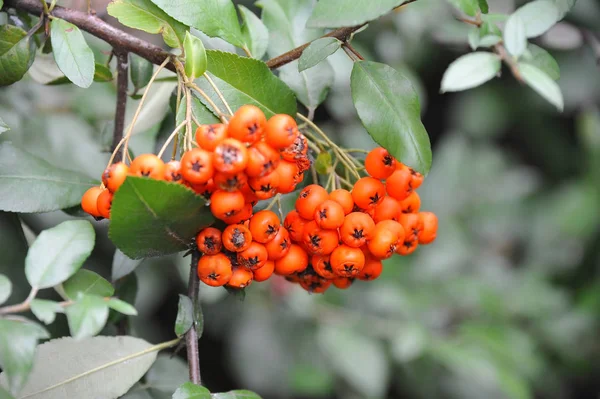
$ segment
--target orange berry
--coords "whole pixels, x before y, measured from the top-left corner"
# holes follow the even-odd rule
[[[157,180],[164,180],[164,175],[165,165],[163,161],[154,154],[143,154],[136,157],[131,163],[129,167],[129,174],[132,175],[142,177],[148,177]]]
[[[259,177],[254,177],[249,179],[248,183],[255,195],[258,199],[263,200],[271,198],[277,193],[277,189],[279,184],[279,175],[275,170],[269,174],[265,176]]]
[[[351,194],[348,190],[342,189],[338,189],[333,191],[329,195],[329,199],[334,201],[338,203],[342,206],[345,215],[351,213],[354,207],[354,201]]]
[[[233,174],[241,172],[246,168],[248,161],[248,152],[246,146],[238,140],[231,138],[225,139],[215,148],[213,158],[213,165],[215,169],[221,172]]]
[[[233,267],[232,275],[227,285],[229,287],[240,289],[247,287],[252,283],[253,279],[253,273],[251,270],[241,267]]]
[[[301,217],[308,220],[313,219],[315,211],[319,205],[329,198],[328,192],[322,187],[315,184],[311,184],[302,189],[295,203],[295,207]]]
[[[419,244],[429,244],[435,240],[437,235],[438,223],[437,217],[434,213],[430,212],[420,212],[418,215],[421,222],[423,226],[422,230],[419,232],[418,237]]]
[[[401,209],[401,213],[415,213],[419,212],[421,204],[420,197],[416,191],[413,191],[410,195],[399,203]]]
[[[299,133],[292,145],[291,145],[280,150],[281,155],[284,159],[288,161],[293,162],[306,156],[308,152],[308,142],[305,136]]]
[[[278,165],[275,171],[279,176],[279,184],[277,190],[280,193],[284,194],[289,193],[295,190],[297,184],[302,180],[299,171],[298,167],[295,163],[284,160],[281,160]]]
[[[241,190],[247,183],[247,177],[245,173],[241,172],[233,174],[229,174],[221,172],[216,172],[213,177],[213,181],[217,188],[227,191],[232,191]]]
[[[230,224],[223,230],[222,239],[223,246],[228,250],[234,252],[240,252],[248,248],[252,242],[253,237],[250,231],[246,226],[239,224]]]
[[[418,246],[418,240],[413,238],[408,238],[399,244],[396,250],[396,253],[405,256],[412,254],[417,248]]]
[[[180,166],[180,171],[183,178],[188,182],[195,184],[200,184],[207,183],[212,178],[214,173],[212,153],[200,148],[194,148],[186,152],[185,152],[181,159]]]
[[[305,250],[298,245],[292,244],[287,254],[275,261],[275,273],[282,275],[289,275],[294,273],[298,273],[303,271],[307,268],[308,264],[308,255]]]
[[[391,257],[395,252],[400,242],[401,238],[399,234],[399,230],[390,229],[380,221],[375,227],[372,238],[367,242],[368,249],[375,259],[385,259]]]
[[[376,223],[385,220],[397,220],[401,209],[399,202],[393,198],[389,196],[385,196],[379,204],[375,206],[373,214],[373,218]]]
[[[164,180],[171,182],[178,183],[183,183],[183,177],[181,174],[181,165],[180,161],[172,160],[165,164],[165,171]]]
[[[121,162],[117,162],[109,166],[104,172],[102,176],[102,181],[105,186],[111,193],[115,193],[119,187],[123,184],[128,174],[129,168],[125,163]]]
[[[253,271],[253,280],[257,282],[260,282],[265,281],[269,279],[273,273],[275,268],[275,264],[273,260],[268,260],[263,266]]]
[[[363,269],[365,262],[365,256],[360,248],[355,248],[344,245],[340,245],[331,253],[330,260],[331,268],[336,275],[342,277],[354,277]]]
[[[202,230],[196,237],[196,241],[198,249],[205,255],[214,255],[220,252],[222,248],[222,237],[221,231],[213,227],[209,227]]]
[[[84,211],[92,216],[97,217],[97,218],[102,216],[99,211],[97,203],[99,195],[104,191],[100,186],[95,186],[90,188],[86,191],[82,197],[81,202],[81,206]]]
[[[202,148],[208,151],[212,152],[223,140],[227,138],[227,127],[223,124],[214,124],[210,125],[201,125],[196,129],[195,136],[197,144]]]
[[[261,243],[267,243],[275,238],[280,229],[280,221],[277,215],[273,212],[269,210],[262,210],[254,214],[250,221],[249,227],[254,241]]]
[[[345,289],[349,288],[352,284],[354,280],[355,279],[343,277],[339,277],[334,279],[333,278],[332,282],[335,287],[339,289]]]
[[[252,217],[253,213],[253,209],[252,204],[246,203],[242,209],[242,210],[235,214],[231,216],[221,219],[224,223],[228,225],[237,224],[248,221]]]
[[[258,177],[268,175],[276,169],[280,161],[280,156],[278,152],[263,141],[259,141],[248,148],[248,162],[245,171],[249,177]]]
[[[229,121],[228,130],[229,136],[242,142],[253,143],[257,141],[263,137],[265,126],[267,122],[264,114],[261,109],[253,105],[244,105],[237,110]]]
[[[368,281],[377,279],[381,274],[383,270],[383,265],[381,261],[377,259],[370,257],[366,257],[365,264],[363,268],[357,276],[358,279]]]
[[[276,149],[282,149],[291,146],[299,135],[297,123],[292,117],[286,114],[278,114],[271,117],[266,124],[265,137],[266,142],[272,147]]]
[[[383,180],[388,178],[396,169],[396,160],[387,150],[381,147],[379,147],[370,151],[365,158],[365,167],[368,174],[374,178]]]
[[[284,228],[289,231],[290,237],[293,241],[298,242],[302,241],[304,230],[305,224],[309,222],[302,218],[296,210],[292,210],[291,212],[287,214],[284,220]]]
[[[355,204],[362,209],[367,209],[375,206],[381,202],[385,196],[385,185],[376,179],[371,177],[365,177],[358,180],[353,187],[351,194]]]
[[[320,228],[325,229],[336,229],[340,227],[344,222],[345,218],[344,210],[340,204],[334,201],[330,200],[326,200],[317,207],[314,213],[314,219]]]
[[[311,263],[314,270],[318,275],[326,279],[332,279],[337,277],[332,268],[330,261],[330,255],[313,255],[311,259]]]
[[[403,227],[405,232],[405,240],[410,241],[418,241],[418,237],[420,233],[423,229],[423,221],[419,218],[418,214],[409,213],[407,214],[401,213],[398,220]]]
[[[329,230],[323,229],[318,226],[317,222],[313,220],[307,223],[304,227],[304,231],[302,239],[303,243],[311,254],[328,255],[339,245],[339,236],[337,230]]]
[[[238,252],[237,257],[238,263],[242,266],[251,270],[255,270],[263,266],[267,262],[268,258],[268,254],[266,249],[264,245],[253,240],[245,250]]]
[[[221,190],[217,190],[210,196],[210,207],[211,211],[216,218],[221,219],[228,218],[240,212],[244,207],[245,203],[243,194],[239,191],[229,192]]]
[[[346,216],[342,225],[340,228],[340,235],[341,239],[346,245],[357,248],[365,244],[372,236],[375,226],[373,219],[367,214],[360,212],[354,212],[347,215]]]
[[[200,258],[198,264],[197,271],[199,279],[206,284],[213,287],[222,286],[229,282],[232,276],[232,264],[228,257],[221,253],[213,255],[205,255]]]
[[[112,205],[113,195],[109,190],[105,189],[97,196],[97,209],[100,216],[109,219]]]
[[[281,227],[278,232],[276,236],[270,241],[265,244],[268,254],[269,260],[276,260],[286,255],[289,250],[291,243],[289,232],[283,227]]]
[[[393,172],[391,176],[386,180],[386,188],[388,195],[399,201],[401,201],[408,197],[412,191],[411,182],[411,175],[409,171],[405,169],[400,169]]]

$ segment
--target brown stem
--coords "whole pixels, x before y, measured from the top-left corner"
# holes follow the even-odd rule
[[[56,6],[50,13],[52,16],[63,19],[73,24],[110,44],[114,48],[127,52],[132,52],[142,57],[155,64],[160,65],[166,58],[171,56],[168,52],[159,47],[131,35],[107,23],[94,15],[72,9]],[[3,7],[12,7],[32,14],[38,16],[43,12],[43,5],[37,0],[6,0]],[[166,67],[175,72],[175,68],[170,62]]]
[[[194,324],[185,335],[190,382],[201,386],[201,379],[198,344],[198,338],[194,321]],[[200,255],[198,251],[194,250],[191,256],[191,262],[188,286],[188,297],[191,299],[194,309],[198,306],[200,306],[198,297],[199,291],[199,281],[196,270]]]
[[[117,95],[113,139],[111,150],[114,151],[122,139],[124,130],[126,109],[128,84],[128,53],[120,50],[114,50],[117,61]],[[118,149],[116,157],[119,157],[122,149]]]
[[[359,60],[364,60],[364,57],[350,44],[347,40],[343,45],[345,50],[346,49],[347,49],[351,51]]]
[[[518,81],[523,82],[523,80],[517,63],[513,57],[509,54],[506,49],[502,43],[499,43],[494,46],[494,50],[504,62],[510,69],[512,74]]]

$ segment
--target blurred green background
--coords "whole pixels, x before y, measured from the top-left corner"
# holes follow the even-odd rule
[[[249,287],[244,302],[222,290],[202,287],[206,326],[199,348],[204,382],[212,392],[247,387],[267,399],[304,398],[528,398],[600,398],[600,68],[600,1],[580,0],[565,20],[535,42],[555,55],[561,70],[560,86],[565,96],[565,112],[560,114],[530,89],[521,85],[504,69],[502,77],[474,90],[455,94],[439,94],[441,76],[449,63],[469,50],[467,40],[468,26],[454,19],[452,8],[443,0],[420,0],[373,23],[352,42],[366,58],[386,62],[410,75],[420,94],[425,125],[433,142],[433,168],[419,192],[425,210],[435,211],[439,219],[438,241],[408,257],[387,259],[382,277],[372,282],[357,281],[345,292],[331,288],[325,295],[311,295],[279,278]],[[27,80],[0,90],[0,114],[12,130],[0,136],[66,168],[99,177],[108,159],[116,90],[113,83],[94,83],[90,89],[40,85],[52,79],[53,67],[39,54]],[[121,292],[131,296],[138,285],[135,303],[140,315],[117,326],[152,342],[172,339],[178,294],[185,291],[189,258],[169,257],[145,260],[132,277],[120,282]],[[351,63],[341,50],[330,58],[336,78],[326,102],[317,110],[315,120],[325,131],[346,147],[371,148],[375,146],[360,124],[351,101],[349,82]],[[24,299],[28,291],[22,268],[26,245],[42,230],[74,217],[64,212],[20,215],[24,235],[15,216],[0,213],[0,273],[8,274],[16,286],[10,302]],[[158,83],[140,118],[132,144],[134,154],[155,150],[173,128],[174,117],[168,102],[175,83]],[[128,398],[160,398],[188,376],[181,359],[162,357],[152,373]],[[115,247],[107,237],[107,221],[97,223],[97,245],[86,267],[110,279]],[[99,62],[106,60],[111,47],[86,34]],[[509,12],[522,3],[508,0],[490,1],[490,12]],[[60,317],[48,328],[57,336],[69,334],[65,319]],[[100,17],[107,18],[103,1],[92,2]],[[206,40],[209,48],[227,47],[219,40]],[[58,2],[84,10],[84,2]],[[151,388],[158,375],[164,389]],[[116,334],[118,328],[108,326],[105,334]],[[132,114],[136,101],[130,100],[127,113]],[[157,38],[135,32],[149,41]]]

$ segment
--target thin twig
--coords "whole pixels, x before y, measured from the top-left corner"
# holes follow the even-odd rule
[[[200,94],[216,112],[223,123],[227,123],[228,121],[226,117],[207,94],[199,87],[194,83],[193,82],[189,82],[185,85],[191,88]]]
[[[195,323],[194,324],[185,335],[187,354],[190,381],[195,384],[201,385],[201,376],[198,345],[198,338]],[[194,309],[199,305],[199,281],[197,273],[197,265],[199,260],[200,254],[197,250],[192,251],[188,288],[188,297],[191,299]]]
[[[359,60],[363,60],[365,59],[351,44],[347,41],[345,42],[344,42],[343,46],[346,50],[346,48],[352,52]]]
[[[33,287],[30,292],[27,298],[21,303],[13,305],[6,306],[0,308],[0,315],[3,314],[21,313],[26,311],[30,309],[30,305],[32,300],[34,299],[38,292],[38,288]]]
[[[187,149],[190,150],[192,146],[191,144],[192,138],[192,122],[191,117],[192,113],[191,102],[191,96],[192,96],[190,88],[186,88],[186,120],[185,118],[186,126],[186,133],[185,138],[186,136]]]
[[[128,53],[117,50],[115,52],[117,60],[117,95],[113,139],[111,150],[115,151],[123,136],[125,121],[127,97],[128,81]],[[116,156],[120,156],[118,150]]]
[[[161,158],[164,152],[168,146],[169,144],[181,129],[187,124],[187,123],[186,119],[178,125],[170,135],[160,150],[157,155],[157,157]],[[175,141],[174,146],[177,146],[177,143]]]
[[[214,82],[207,73],[202,74],[207,80],[222,102],[226,108],[229,114],[229,115],[233,115],[233,113],[229,105],[225,99],[223,95]]]

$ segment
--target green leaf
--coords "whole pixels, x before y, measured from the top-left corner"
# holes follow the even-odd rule
[[[119,301],[125,302],[133,307],[136,300],[138,289],[138,282],[136,274],[130,274],[115,283],[116,287],[115,296],[119,298]],[[113,307],[113,311],[109,313],[109,323],[114,324],[118,323],[128,312],[123,313],[119,313],[120,310],[128,311],[125,306],[121,306],[118,312]],[[109,307],[114,306],[119,306],[119,304],[111,303],[112,298],[109,302]]]
[[[184,41],[185,61],[185,72],[188,78],[195,79],[203,75],[207,68],[207,60],[206,51],[200,38],[193,36],[187,31]]]
[[[171,183],[136,177],[128,177],[114,196],[111,211],[111,221],[109,235],[111,239],[123,253],[132,259],[169,254],[185,250],[189,247],[198,231],[211,224],[214,220],[203,198],[181,184]]]
[[[146,373],[156,358],[158,348],[141,339],[127,336],[107,337],[102,336],[78,340],[68,337],[52,340],[39,346],[35,358],[35,365],[28,381],[19,397],[34,399],[97,398],[101,392],[101,398],[117,398],[124,394]]]
[[[16,399],[10,393],[1,386],[0,387],[0,399]],[[0,0],[0,6],[1,8],[2,1],[3,0]]]
[[[53,228],[42,231],[31,246],[25,261],[25,274],[31,286],[41,289],[51,287],[63,282],[76,272],[90,255],[95,243],[95,230],[88,221],[80,220],[66,221]]]
[[[263,57],[266,52],[269,40],[269,33],[266,27],[260,19],[251,11],[242,5],[238,5],[243,23],[241,27],[242,34],[247,47],[253,58],[260,59]]]
[[[577,0],[554,0],[554,3],[558,11],[558,18],[559,20],[563,18],[571,9],[575,4]]]
[[[231,0],[208,0],[189,2],[166,0],[152,0],[154,3],[169,15],[179,21],[189,26],[193,27],[211,37],[218,37],[236,46],[240,47],[244,47],[244,39],[240,27],[234,5]]]
[[[501,60],[496,54],[488,52],[475,52],[462,56],[450,64],[444,74],[441,85],[441,91],[446,92],[466,90],[480,85],[493,78],[497,75],[501,67]]]
[[[480,38],[478,45],[478,47],[491,47],[501,42],[502,41],[502,37],[495,35],[491,34],[493,35],[487,35]]]
[[[28,244],[22,228],[21,221],[18,215],[14,213],[0,212],[0,241],[2,249],[2,256],[0,256],[0,272],[7,276],[11,281],[13,287],[20,287],[21,289],[14,290],[7,301],[14,303],[23,299],[26,294],[24,291],[29,287],[23,270],[28,249]]]
[[[387,150],[400,161],[426,175],[431,165],[431,149],[428,135],[420,119],[420,106],[418,97],[410,80],[399,72],[384,64],[367,61],[354,62],[351,77],[351,85],[353,101],[361,121],[373,139]]]
[[[525,25],[521,17],[515,13],[509,17],[504,29],[504,40],[505,46],[509,53],[515,57],[519,57],[526,50],[527,44],[527,40],[525,32]]]
[[[388,365],[385,352],[381,345],[376,341],[360,335],[350,330],[337,327],[324,326],[318,333],[317,337],[320,349],[324,351],[325,355],[331,366],[347,383],[364,397],[383,397],[386,391],[389,377]],[[352,352],[343,348],[353,348]]]
[[[51,23],[51,36],[54,58],[60,70],[76,85],[83,88],[89,87],[93,81],[95,68],[94,55],[78,27],[64,20],[55,17]]]
[[[0,318],[0,368],[2,368],[3,385],[8,382],[9,391],[13,394],[16,394],[20,391],[27,381],[31,371],[38,340],[41,339],[50,338],[47,332],[41,325],[25,320],[17,320]]]
[[[132,53],[129,53],[129,57],[130,63],[129,67],[130,69],[130,77],[135,89],[138,90],[145,87],[149,82],[153,73],[153,64],[141,57]]]
[[[0,210],[16,212],[47,212],[69,207],[79,204],[82,196],[87,189],[94,185],[95,181],[78,173],[57,168],[43,160],[21,150],[15,147],[9,142],[1,142],[0,147]],[[27,164],[27,168],[22,167]]]
[[[559,19],[559,11],[555,5],[549,0],[535,0],[524,5],[515,11],[513,15],[518,15],[523,22],[525,30],[525,36],[528,38],[536,37],[544,33],[552,27]]]
[[[234,111],[245,104],[252,104],[260,107],[268,118],[278,113],[284,113],[295,116],[296,110],[296,102],[293,92],[271,72],[264,62],[230,53],[212,50],[208,50],[208,71],[218,87],[223,93],[226,100]],[[197,82],[217,105],[221,101],[205,79],[198,79]]]
[[[212,399],[262,399],[259,395],[251,391],[247,390],[234,390],[229,392],[221,393],[216,393],[211,395]]]
[[[375,2],[367,0],[320,0],[316,5],[307,23],[307,27],[334,28],[359,25],[375,19],[387,13],[396,7],[406,2],[406,0],[380,0]]]
[[[470,16],[475,16],[478,11],[479,11],[480,7],[480,0],[447,0],[454,6],[466,14]]]
[[[300,71],[313,67],[337,51],[342,46],[342,42],[336,38],[328,37],[314,40],[303,52],[299,60],[298,69]]]
[[[173,357],[168,354],[159,354],[155,362],[144,378],[147,386],[152,389],[159,390],[168,394],[169,398],[175,390],[176,391],[178,387],[188,381],[188,368],[187,363],[179,357]]]
[[[318,174],[325,175],[329,173],[330,169],[332,166],[332,158],[330,153],[328,152],[323,152],[319,153],[315,161],[315,168]]]
[[[194,311],[192,302],[190,298],[184,295],[179,294],[179,299],[178,310],[175,325],[175,334],[178,336],[182,336],[193,326],[194,318]]]
[[[154,34],[162,34],[163,39],[168,46],[175,48],[182,47],[187,27],[183,24],[175,20],[149,0],[115,0],[107,5],[107,10],[108,14],[118,19],[120,23],[126,26]]]
[[[126,276],[135,270],[145,259],[131,259],[117,249],[113,257],[112,268],[112,273],[111,277],[112,281],[115,281]]]
[[[103,297],[111,297],[114,293],[114,288],[112,284],[96,273],[86,269],[80,269],[75,274],[62,284],[62,288],[69,299],[76,299],[79,294],[91,295],[95,295]]]
[[[55,319],[57,313],[64,313],[63,309],[58,302],[47,300],[39,299],[35,299],[31,301],[31,310],[34,315],[41,321],[47,325],[53,323]]]
[[[306,22],[315,2],[311,0],[286,1],[280,0],[261,0],[258,4],[263,8],[262,19],[269,30],[270,37],[269,41],[268,54],[273,57],[323,36],[323,29],[305,29]],[[334,79],[333,68],[327,60],[310,69],[299,73],[297,60],[284,66],[279,69],[279,77],[291,88],[298,98],[298,100],[308,108],[314,110],[325,98]]]
[[[564,102],[562,94],[558,85],[550,76],[534,66],[524,63],[519,63],[519,70],[524,81],[539,94],[556,107],[560,111],[562,111],[564,107]]]
[[[489,8],[487,0],[478,0],[478,4],[480,9],[483,14],[487,14],[489,12]]]
[[[0,134],[2,133],[10,130],[10,128],[0,117]]]
[[[469,27],[468,38],[469,45],[473,51],[475,50],[479,47],[480,35],[480,29],[475,26]]]
[[[96,63],[95,65],[94,78],[93,78],[95,82],[109,82],[113,80],[114,78],[112,73],[110,69],[104,65]]]
[[[137,310],[130,304],[117,298],[111,298],[107,303],[109,308],[110,308],[120,313],[127,315],[134,316],[138,314]]]
[[[171,399],[211,399],[211,395],[209,390],[202,386],[197,385],[191,382],[186,382],[177,389],[173,395]]]
[[[0,305],[4,303],[10,296],[12,292],[12,284],[10,280],[3,274],[0,274]]]
[[[18,81],[22,78],[29,68],[35,56],[35,44],[29,40],[29,38],[24,30],[13,25],[0,25],[0,86],[4,86],[9,85]]]
[[[522,63],[526,63],[532,65],[536,67],[545,73],[553,79],[557,81],[560,77],[560,70],[557,61],[553,58],[551,54],[542,48],[538,46],[533,44],[529,44],[528,47],[529,52],[524,54],[521,60]]]
[[[74,303],[66,308],[65,312],[67,316],[70,332],[73,338],[78,339],[90,337],[99,333],[106,323],[108,316],[108,301],[102,297],[93,295],[80,295]]]

